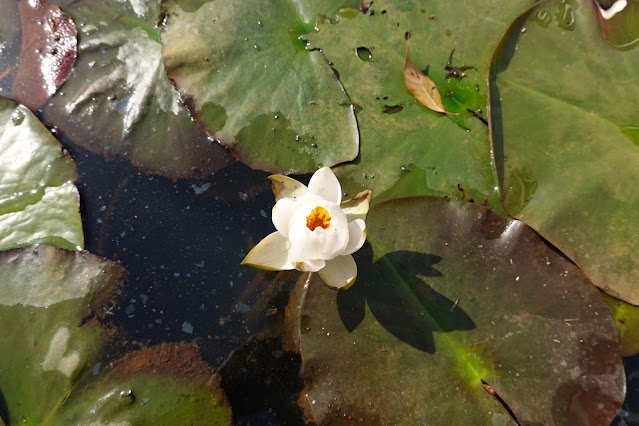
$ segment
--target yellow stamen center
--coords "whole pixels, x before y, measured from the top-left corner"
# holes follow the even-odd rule
[[[321,227],[327,230],[330,226],[330,221],[331,219],[327,210],[320,206],[318,206],[314,209],[313,209],[310,215],[306,217],[307,224],[307,228],[313,231],[318,227]]]

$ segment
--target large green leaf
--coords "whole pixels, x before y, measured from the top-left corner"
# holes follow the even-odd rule
[[[360,275],[349,291],[336,292],[315,279],[309,283],[298,324],[307,397],[313,417],[320,424],[329,424],[345,416],[371,424],[504,424],[514,422],[493,392],[507,405],[520,424],[610,424],[624,399],[625,379],[614,322],[599,292],[570,261],[558,254],[522,222],[505,219],[476,204],[429,197],[407,197],[373,205],[367,220],[370,246],[356,256]]]
[[[501,209],[491,164],[487,125],[466,110],[470,109],[482,117],[486,117],[486,77],[492,52],[501,34],[514,18],[535,2],[530,0],[500,2],[498,7],[493,0],[457,0],[452,5],[450,1],[376,1],[367,14],[345,10],[339,23],[319,25],[319,32],[308,35],[311,48],[319,48],[339,73],[340,79],[352,101],[361,108],[356,110],[361,136],[361,155],[356,163],[337,167],[336,172],[348,193],[357,193],[364,187],[373,189],[374,196],[379,200],[395,196],[419,194],[444,195],[483,202],[487,200],[494,209]],[[430,111],[416,100],[404,85],[403,72],[407,44],[405,33],[410,32],[410,52],[412,60],[421,69],[425,69],[438,88],[447,111],[461,113],[457,118]],[[478,70],[466,70],[467,78],[444,78],[447,73],[442,66],[448,59],[454,48],[453,66],[475,66]]]
[[[639,249],[639,187],[634,183],[639,182],[639,117],[636,106],[639,90],[635,74],[639,64],[639,49],[619,50],[610,45],[602,36],[598,22],[600,11],[594,1],[586,0],[553,0],[542,4],[520,18],[509,29],[495,54],[491,78],[491,118],[496,167],[500,176],[505,206],[511,214],[527,223],[575,261],[594,283],[608,293],[633,304],[639,304],[639,269],[636,262]]]
[[[212,136],[231,149],[235,156],[254,168],[283,173],[302,173],[354,159],[357,155],[359,138],[353,109],[345,92],[321,53],[306,51],[304,42],[298,39],[299,34],[312,30],[316,15],[336,9],[336,2],[286,1],[214,1],[184,2],[169,0],[162,4],[166,11],[162,34],[163,54],[168,75],[173,80],[199,124]]]
[[[0,98],[0,180],[0,250],[40,243],[48,244],[72,250],[82,248],[84,243],[79,208],[79,197],[77,189],[73,183],[75,176],[75,166],[70,158],[51,134],[26,107],[17,104],[4,98]]]
[[[31,424],[41,424],[50,412],[56,409],[81,376],[86,376],[97,362],[106,339],[103,330],[91,316],[103,315],[106,310],[109,296],[113,296],[124,271],[121,266],[83,251],[71,252],[46,246],[36,246],[0,252],[0,328],[3,332],[0,336],[0,347],[5,348],[0,355],[0,389],[4,402],[2,416],[9,415],[4,420],[9,424],[17,424],[21,419]]]
[[[84,251],[71,252],[47,246],[34,246],[0,252],[0,330],[0,347],[5,348],[0,354],[0,417],[8,424],[175,424],[179,423],[226,424],[230,423],[230,414],[209,367],[203,363],[193,347],[173,344],[144,350],[128,355],[101,372],[106,345],[113,332],[100,325],[98,319],[105,316],[111,308],[124,272],[120,265]]]
[[[79,145],[101,155],[126,157],[133,164],[147,171],[173,177],[203,177],[223,167],[230,159],[229,153],[197,128],[166,75],[162,61],[157,24],[160,0],[141,2],[89,0],[56,0],[79,24],[78,58],[72,75],[43,109],[44,119],[57,127]]]

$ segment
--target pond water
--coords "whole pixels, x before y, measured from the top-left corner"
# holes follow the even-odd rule
[[[177,180],[146,174],[120,160],[107,160],[63,139],[63,143],[73,156],[78,170],[77,185],[81,195],[81,210],[86,241],[85,250],[123,263],[128,274],[111,316],[104,320],[118,327],[118,335],[111,345],[111,358],[140,347],[164,342],[195,341],[205,361],[219,369],[225,391],[232,404],[236,421],[241,425],[246,417],[254,424],[278,424],[281,420],[291,425],[302,421],[295,402],[302,385],[299,375],[301,365],[300,356],[282,349],[283,315],[291,289],[300,273],[282,273],[258,271],[239,264],[252,246],[273,230],[271,211],[274,201],[267,173],[252,170],[238,161],[205,180]]]

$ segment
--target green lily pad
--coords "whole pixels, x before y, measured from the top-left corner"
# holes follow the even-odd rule
[[[336,2],[278,1],[221,2],[217,1],[183,2],[171,0],[164,2],[165,16],[162,33],[163,55],[167,72],[201,127],[231,150],[237,158],[254,168],[280,173],[309,173],[323,166],[329,166],[354,159],[358,152],[359,137],[352,105],[330,66],[318,51],[309,52],[298,35],[313,30],[314,19],[320,14],[336,10]]]
[[[620,338],[620,346],[622,356],[627,357],[632,356],[639,353],[639,307],[632,305],[608,295],[606,293],[602,293],[606,302],[611,310]]]
[[[71,159],[52,135],[27,108],[4,98],[0,98],[0,184],[0,251],[39,243],[52,245],[72,250],[81,249],[84,243],[81,219],[79,212],[79,193],[73,182],[75,178],[75,167]]]
[[[367,14],[344,10],[341,21],[335,24],[325,22],[318,26],[319,32],[306,35],[311,47],[320,49],[336,70],[356,109],[361,139],[361,155],[355,163],[337,167],[335,171],[347,192],[353,194],[370,187],[377,201],[398,196],[423,194],[472,199],[478,202],[486,202],[503,213],[491,164],[488,130],[486,124],[486,77],[491,56],[501,34],[515,18],[535,1],[530,0],[504,1],[498,8],[492,0],[458,0],[453,7],[449,1],[375,1]],[[404,83],[403,74],[407,42],[413,62],[429,76],[437,86],[446,110],[460,115],[456,117],[430,111],[411,95]],[[448,72],[443,67],[454,49],[451,65],[477,67],[463,71],[467,76],[463,78],[444,78]],[[406,41],[406,32],[411,34],[410,41]]]
[[[625,380],[615,325],[600,294],[575,266],[547,245],[536,233],[521,222],[505,219],[476,204],[430,197],[407,197],[373,205],[367,219],[369,245],[355,255],[360,274],[349,291],[334,291],[315,278],[310,281],[297,319],[308,407],[317,424],[329,424],[346,417],[368,424],[514,424],[506,406],[520,424],[610,424],[625,398]]]
[[[80,146],[105,156],[125,157],[134,165],[152,173],[158,173],[170,177],[203,177],[225,166],[232,157],[223,147],[210,139],[193,123],[187,110],[179,99],[179,95],[166,76],[162,62],[158,28],[159,0],[144,2],[106,2],[98,0],[59,0],[60,5],[78,22],[78,56],[72,75],[48,103],[43,108],[43,119],[56,127]]]
[[[109,297],[114,295],[124,271],[121,266],[83,251],[73,252],[46,246],[35,246],[0,252],[0,274],[3,278],[0,287],[0,328],[4,331],[0,337],[0,347],[12,349],[3,351],[0,357],[0,389],[7,412],[1,412],[7,424],[17,424],[20,420],[32,424],[42,424],[49,414],[56,409],[81,376],[88,375],[96,362],[106,340],[105,333],[92,317],[105,314]]]
[[[639,49],[621,50],[610,45],[603,37],[598,23],[600,11],[594,2],[586,0],[556,1],[543,2],[513,23],[496,51],[491,72],[491,119],[495,159],[506,209],[514,216],[530,225],[575,262],[594,283],[609,294],[633,304],[639,304],[639,269],[636,264],[639,247],[639,191],[633,183],[639,181],[639,123],[636,105],[639,94],[635,71],[639,65]]]
[[[196,347],[183,344],[165,344],[131,353],[113,363],[101,377],[73,390],[65,401],[65,405],[51,419],[51,424],[154,424],[169,425],[186,424],[227,425],[231,424],[231,413],[223,393],[218,387],[219,383],[211,367],[202,361]]]
[[[230,412],[209,367],[202,362],[193,346],[172,344],[139,351],[112,363],[108,369],[102,369],[106,346],[113,332],[100,325],[98,320],[108,313],[124,274],[123,266],[83,251],[72,252],[47,246],[33,246],[0,252],[0,326],[3,332],[0,338],[0,347],[12,349],[0,353],[0,392],[3,400],[0,409],[0,416],[5,423],[52,424],[174,424],[179,423],[230,424]]]

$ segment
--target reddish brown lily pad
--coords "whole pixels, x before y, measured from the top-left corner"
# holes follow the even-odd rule
[[[17,4],[21,23],[22,39],[18,65],[11,89],[11,97],[33,110],[40,108],[57,90],[66,80],[71,71],[77,55],[77,31],[72,18],[58,7],[43,0],[22,0]]]

